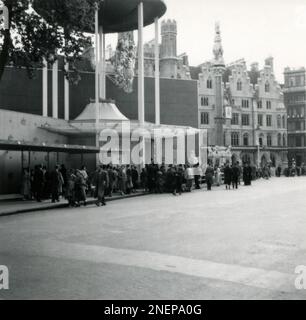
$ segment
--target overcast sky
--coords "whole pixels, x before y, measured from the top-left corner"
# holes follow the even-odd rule
[[[178,24],[178,54],[185,52],[189,55],[189,63],[195,66],[212,58],[212,50],[214,38],[214,26],[216,21],[220,22],[226,64],[244,57],[248,65],[256,61],[262,66],[265,58],[271,55],[275,58],[275,71],[278,81],[283,82],[283,71],[286,66],[297,68],[306,65],[306,0],[300,0],[174,0],[165,0],[168,8],[167,12],[163,19],[176,19]],[[152,25],[145,29],[145,41],[151,40],[154,35]]]

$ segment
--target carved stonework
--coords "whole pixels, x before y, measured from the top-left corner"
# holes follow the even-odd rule
[[[223,55],[224,51],[222,45],[221,33],[220,28],[220,24],[218,23],[216,23],[215,28],[215,42],[213,50],[214,58],[214,64],[217,65],[224,65],[224,60]]]

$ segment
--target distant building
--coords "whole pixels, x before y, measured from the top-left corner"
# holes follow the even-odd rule
[[[287,109],[288,117],[288,135],[289,157],[289,161],[295,160],[298,166],[306,162],[306,131],[305,127],[306,119],[305,111],[306,107],[306,72],[305,68],[295,69],[286,68],[284,72],[284,77],[285,82],[283,92],[284,90],[285,104]]]
[[[192,79],[190,69],[188,56],[185,52],[179,55],[177,53],[177,22],[174,20],[166,20],[161,22],[161,42],[159,46],[160,74],[160,78],[175,79],[190,80]],[[155,41],[154,39],[144,44],[144,67],[145,77],[155,77]],[[109,45],[106,51],[106,73],[110,74],[114,73],[114,62],[116,51]],[[94,47],[88,47],[82,55],[85,59],[91,62],[92,69],[94,68],[95,60]],[[135,69],[136,76],[138,73],[138,63],[136,58]]]
[[[273,70],[273,58],[266,59],[263,69],[259,70],[258,63],[252,64],[251,71],[247,69],[246,62],[242,59],[226,66],[224,64],[219,26],[216,30],[216,38],[214,48],[214,60],[204,63],[200,67],[191,69],[194,76],[198,69],[199,89],[199,127],[208,129],[208,144],[214,146],[232,146],[232,161],[257,163],[259,159],[261,165],[271,162],[275,166],[287,164],[287,127],[286,110],[283,100],[283,94],[280,86],[276,80]],[[225,114],[226,107],[231,107],[231,120]],[[222,72],[222,84],[215,83]],[[219,62],[216,62],[216,52],[219,56],[217,58]],[[261,148],[258,156],[258,144]]]
[[[179,55],[177,53],[177,22],[174,20],[169,20],[161,22],[161,43],[159,48],[160,56],[160,77],[163,78],[178,79],[189,80],[191,79],[189,66],[188,57],[186,53]],[[152,40],[144,45],[145,69],[145,77],[154,77],[155,71],[155,42],[156,41]],[[137,69],[137,62],[136,67]]]

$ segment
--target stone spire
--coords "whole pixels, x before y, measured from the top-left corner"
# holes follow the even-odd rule
[[[225,146],[224,132],[224,128],[223,127],[225,122],[224,113],[224,100],[223,98],[224,94],[223,90],[222,77],[225,69],[225,65],[223,57],[223,50],[221,36],[220,27],[219,23],[216,23],[215,28],[215,41],[213,51],[214,56],[213,63],[213,70],[215,79],[214,84],[215,82],[215,106],[216,110],[215,125],[215,145],[220,146]]]
[[[224,51],[223,51],[221,35],[220,26],[219,22],[216,22],[215,27],[215,38],[213,51],[214,57],[214,61],[213,61],[215,65],[224,65],[224,60],[223,55]]]

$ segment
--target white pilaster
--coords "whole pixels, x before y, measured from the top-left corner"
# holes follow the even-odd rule
[[[69,81],[65,76],[64,81],[64,119],[68,121],[69,121],[70,117],[70,94]],[[65,68],[66,72],[69,72],[69,64],[67,61],[65,64]]]
[[[144,124],[145,118],[144,112],[145,114],[144,106],[145,102],[144,93],[144,57],[143,36],[144,21],[143,8],[143,2],[140,2],[138,6],[138,119],[140,123],[140,124]]]
[[[48,64],[46,59],[44,57],[43,61],[42,76],[42,84],[43,106],[42,115],[45,117],[49,116],[48,115]]]
[[[58,117],[58,60],[57,60],[53,63],[52,76],[52,117],[57,119]]]
[[[99,49],[100,55],[99,59],[100,61],[99,69],[100,87],[100,98],[102,99],[106,99],[106,87],[105,68],[105,35],[103,32],[103,27],[101,26],[99,26]]]
[[[159,20],[157,17],[155,20],[155,121],[156,125],[160,125],[160,72],[159,47]]]

